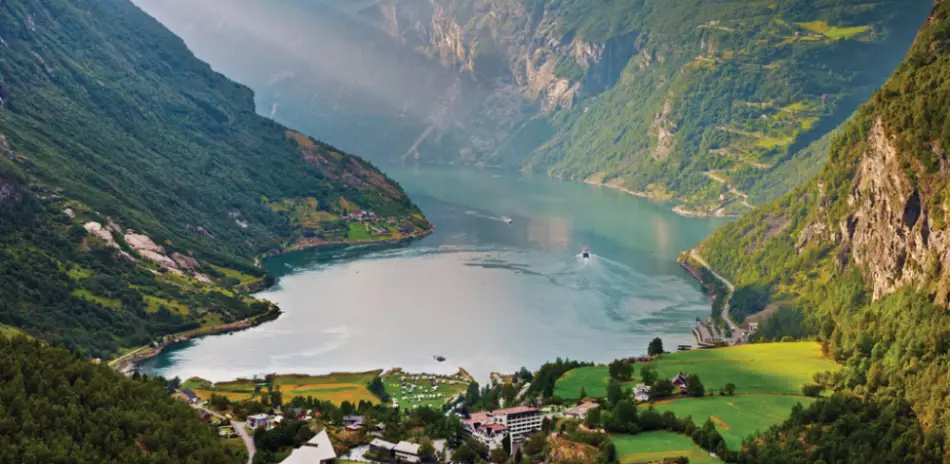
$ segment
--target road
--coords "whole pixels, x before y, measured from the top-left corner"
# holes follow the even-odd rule
[[[248,452],[248,457],[247,464],[252,464],[253,458],[256,452],[253,437],[248,434],[245,427],[245,423],[243,422],[232,421],[231,423],[236,433],[241,437],[244,442]]]
[[[231,420],[231,424],[233,429],[244,442],[249,456],[246,464],[251,464],[254,456],[256,452],[256,448],[254,444],[253,437],[247,433],[244,422],[239,422]],[[219,419],[223,420],[227,420],[226,417],[214,411],[198,405],[192,405],[195,409],[206,412]]]
[[[743,338],[744,332],[738,325],[734,323],[729,314],[730,302],[731,297],[735,289],[734,285],[714,271],[709,265],[699,254],[696,249],[692,249],[689,254],[693,259],[704,267],[727,287],[729,291],[721,315],[728,325],[732,334],[732,339],[729,344],[735,344]]]

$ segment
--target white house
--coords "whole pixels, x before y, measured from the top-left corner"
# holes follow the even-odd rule
[[[264,428],[268,429],[273,426],[273,422],[271,418],[266,414],[261,413],[247,417],[247,422],[248,426],[252,429]]]
[[[333,448],[326,430],[323,430],[302,446],[294,450],[287,458],[282,461],[282,464],[321,464],[333,462],[337,456]]]
[[[421,462],[421,458],[419,455],[420,445],[411,443],[404,441],[400,441],[393,449],[395,457],[398,462],[411,463],[416,463]]]
[[[650,393],[651,387],[647,385],[643,384],[637,384],[634,389],[634,397],[637,402],[648,402],[650,399]]]

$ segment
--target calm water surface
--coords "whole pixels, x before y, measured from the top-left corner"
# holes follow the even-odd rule
[[[694,342],[691,331],[696,319],[709,315],[709,301],[674,261],[678,253],[702,240],[724,222],[720,219],[682,218],[669,211],[669,206],[607,189],[543,178],[452,168],[387,169],[387,173],[401,183],[438,229],[433,235],[407,246],[311,250],[268,260],[264,266],[281,277],[277,286],[258,295],[279,304],[285,313],[275,321],[239,333],[207,337],[182,344],[147,362],[143,369],[168,376],[199,376],[216,381],[272,372],[313,374],[400,367],[414,371],[451,372],[462,366],[483,380],[492,371],[511,371],[523,366],[534,368],[555,357],[600,361],[644,353],[649,340],[659,335],[667,346]],[[595,255],[587,261],[578,255],[585,244]],[[433,360],[434,354],[448,358],[443,364]],[[513,224],[505,224],[503,216],[513,217]]]

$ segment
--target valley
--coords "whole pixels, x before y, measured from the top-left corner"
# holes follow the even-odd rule
[[[12,0],[0,3],[0,398],[0,462],[186,463],[421,462],[549,464],[658,462],[803,463],[950,463],[950,308],[949,147],[950,3],[888,0],[602,0],[327,0],[166,2],[161,0]]]

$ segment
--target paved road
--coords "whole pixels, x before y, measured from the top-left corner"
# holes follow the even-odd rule
[[[253,460],[256,450],[254,443],[253,437],[248,434],[245,427],[245,423],[243,422],[232,421],[231,423],[236,433],[241,437],[244,442],[248,452],[248,459],[247,464],[251,464]]]
[[[695,248],[690,251],[690,256],[709,271],[713,275],[723,283],[729,289],[729,294],[726,296],[727,300],[723,306],[721,316],[728,324],[732,333],[732,339],[730,344],[736,344],[742,337],[744,333],[738,325],[734,323],[729,314],[730,300],[735,288],[733,284],[715,272],[703,258],[699,254]]]
[[[246,431],[244,422],[231,421],[231,424],[234,430],[244,442],[248,452],[249,457],[248,458],[247,464],[251,464],[256,451],[253,439]],[[194,408],[198,410],[204,411],[221,420],[227,420],[226,417],[214,411],[198,405],[193,405]]]

